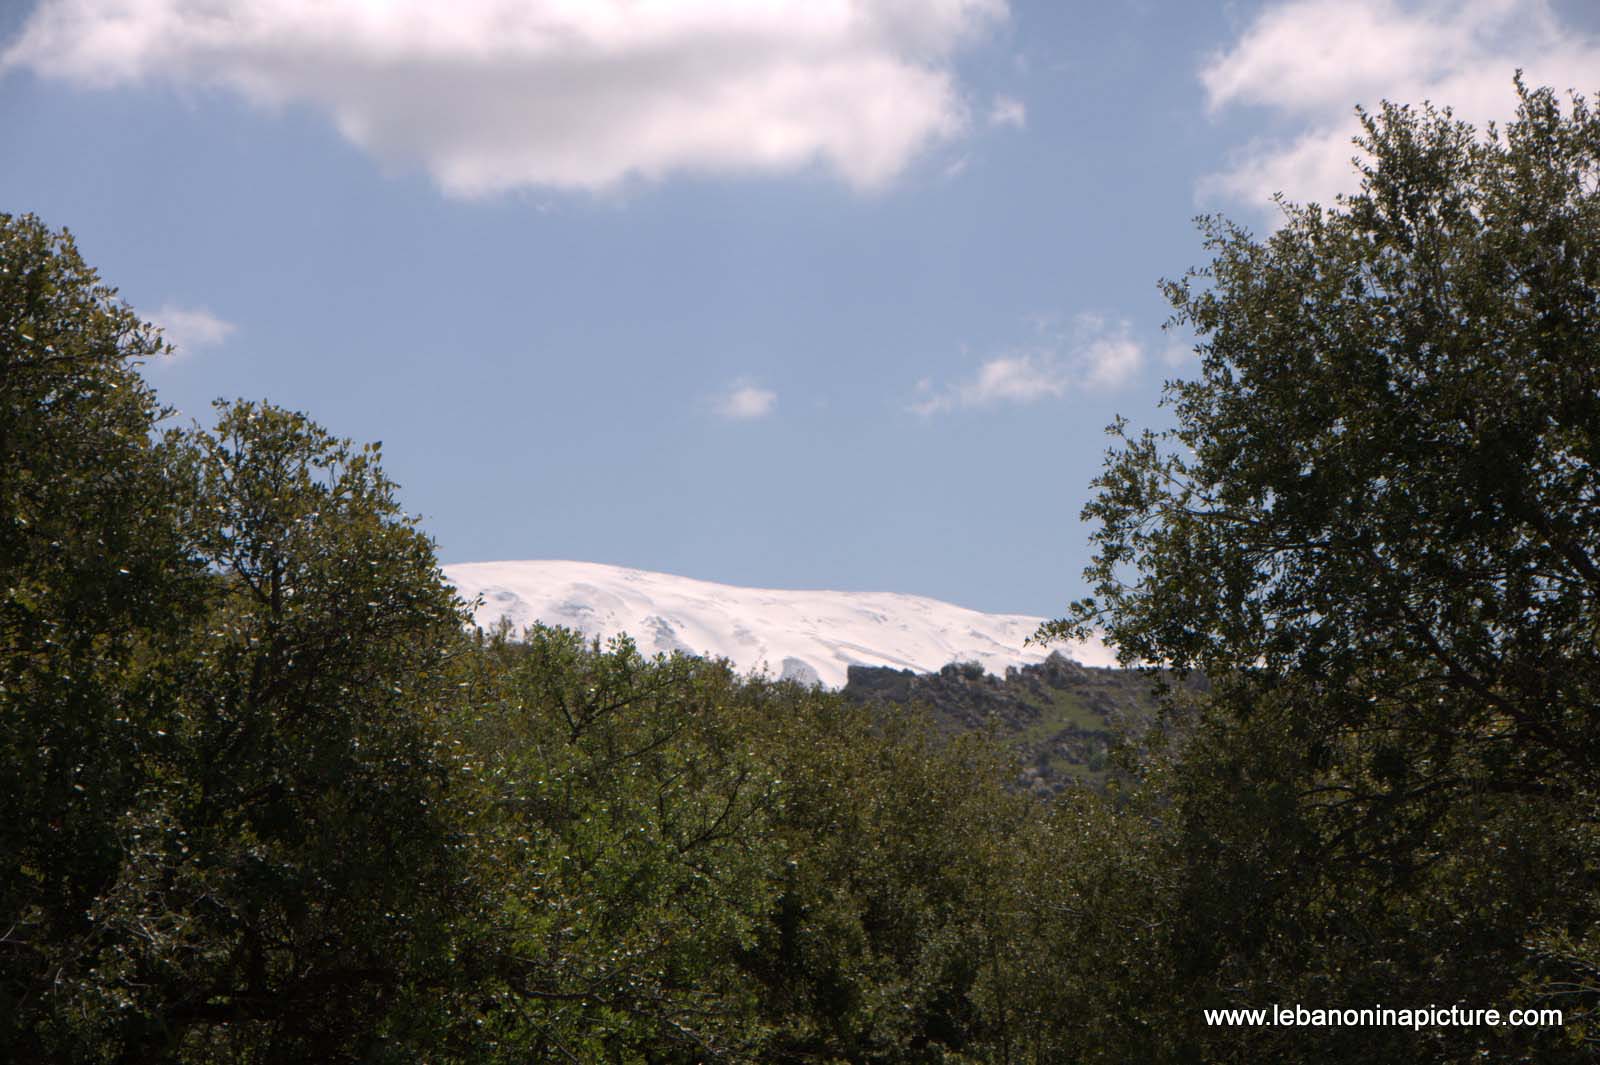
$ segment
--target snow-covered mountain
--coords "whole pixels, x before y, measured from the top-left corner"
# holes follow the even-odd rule
[[[484,597],[475,619],[487,628],[506,616],[518,630],[536,621],[576,629],[604,639],[625,631],[645,654],[675,651],[726,657],[741,671],[762,669],[779,676],[841,688],[849,665],[887,666],[931,673],[954,661],[977,661],[991,672],[1002,673],[1006,667],[1043,661],[1053,648],[1023,647],[1042,619],[1023,615],[988,614],[923,597],[899,594],[753,589],[607,565],[567,561],[507,561],[450,565],[443,572],[465,598]],[[1114,657],[1102,644],[1089,643],[1061,649],[1084,665],[1115,665]]]

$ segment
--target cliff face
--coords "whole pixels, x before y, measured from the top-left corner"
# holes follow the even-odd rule
[[[1002,678],[985,672],[973,663],[954,663],[928,675],[880,667],[849,667],[844,695],[857,703],[874,705],[884,709],[925,707],[944,731],[990,730],[999,741],[1017,751],[1023,765],[1021,784],[1032,791],[1055,792],[1073,781],[1102,782],[1107,771],[1107,756],[1121,726],[1138,726],[1152,719],[1156,708],[1153,677],[1139,671],[1081,666],[1056,652],[1041,663],[1009,668]]]

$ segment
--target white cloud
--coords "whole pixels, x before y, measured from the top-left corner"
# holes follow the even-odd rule
[[[472,197],[528,186],[602,190],[630,178],[653,179],[680,172],[780,174],[821,163],[856,188],[875,189],[894,179],[925,146],[963,131],[968,110],[951,69],[951,54],[1009,16],[1004,0],[483,0],[43,0],[0,63],[82,86],[104,88],[148,83],[223,87],[264,106],[306,105],[326,115],[346,138],[390,164],[422,165],[448,194]]]
[[[913,410],[923,415],[947,411],[959,407],[988,406],[1003,402],[1026,403],[1062,395],[1070,384],[1070,372],[1053,355],[1029,353],[1015,356],[998,357],[984,362],[973,380],[958,383],[913,405]],[[919,383],[919,392],[932,392],[931,382],[925,379]]]
[[[776,405],[777,395],[774,391],[747,383],[738,383],[716,399],[715,410],[720,416],[733,420],[753,420],[765,417],[771,413]]]
[[[1130,336],[1127,321],[1110,322],[1102,315],[1086,313],[1075,317],[1071,331],[1049,338],[1049,342],[1037,348],[992,358],[984,362],[973,377],[937,389],[929,378],[917,382],[917,398],[909,408],[924,417],[963,408],[984,408],[1004,404],[1026,404],[1063,396],[1073,389],[1108,390],[1123,384],[1143,363],[1143,349]]]
[[[1080,314],[1075,321],[1080,342],[1070,361],[1083,385],[1091,389],[1111,389],[1120,386],[1138,369],[1143,360],[1143,349],[1128,336],[1128,322],[1122,320],[1113,325],[1097,314]]]
[[[994,126],[1010,126],[1021,129],[1026,126],[1026,108],[1024,102],[1008,96],[998,95],[994,98],[989,114],[989,123]]]
[[[1187,367],[1198,362],[1199,356],[1192,341],[1186,342],[1174,339],[1169,339],[1162,351],[1161,360],[1165,365],[1171,368]]]
[[[173,346],[175,356],[180,358],[192,354],[199,349],[221,345],[236,329],[235,325],[222,319],[205,308],[187,308],[167,304],[150,315],[150,321],[161,329],[165,340]]]
[[[1286,128],[1281,136],[1256,140],[1236,152],[1226,170],[1203,179],[1198,191],[1202,199],[1230,198],[1263,206],[1272,194],[1281,191],[1293,201],[1331,203],[1338,192],[1353,192],[1359,182],[1349,162],[1357,150],[1350,141],[1360,131],[1352,112],[1357,103],[1374,110],[1383,99],[1414,105],[1428,99],[1477,124],[1508,119],[1515,109],[1512,73],[1521,67],[1529,84],[1590,91],[1600,87],[1600,40],[1563,25],[1547,0],[1288,0],[1265,7],[1230,48],[1209,58],[1200,75],[1211,112],[1251,105],[1273,112]]]

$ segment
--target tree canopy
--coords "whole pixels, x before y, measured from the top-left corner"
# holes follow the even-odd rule
[[[1177,325],[1197,336],[1198,376],[1167,386],[1176,428],[1119,437],[1084,515],[1095,523],[1094,593],[1046,631],[1059,636],[1101,626],[1127,659],[1202,671],[1215,688],[1180,757],[1195,892],[1206,892],[1189,958],[1237,998],[1285,1001],[1288,988],[1352,1003],[1405,995],[1558,1002],[1575,1015],[1595,1008],[1597,877],[1600,654],[1600,119],[1583,100],[1520,84],[1516,120],[1481,134],[1446,111],[1389,104],[1363,117],[1361,191],[1332,206],[1282,204],[1281,226],[1263,240],[1219,217],[1201,220],[1211,263],[1165,285]],[[1390,1052],[1464,1058],[1505,1036],[1456,1033]],[[1273,1056],[1294,1053],[1282,1035]]]

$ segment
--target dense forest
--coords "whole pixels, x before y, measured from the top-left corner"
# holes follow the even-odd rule
[[[1097,548],[1087,597],[1043,635],[1106,634],[1151,693],[1097,705],[1046,678],[912,677],[887,701],[738,676],[714,660],[641,657],[626,640],[599,647],[566,630],[475,631],[372,446],[358,447],[288,409],[247,401],[219,403],[212,426],[177,426],[139,370],[165,352],[162,338],[82,261],[70,235],[28,215],[0,217],[0,1059],[18,1062],[873,1062],[882,1063],[1592,1061],[1600,1035],[1600,119],[1580,98],[1524,89],[1516,121],[1479,132],[1428,106],[1366,115],[1362,190],[1331,207],[1284,203],[1280,227],[1262,239],[1220,218],[1202,221],[1209,264],[1166,284],[1177,324],[1198,338],[1194,377],[1168,385],[1171,432],[1134,434],[1120,424],[1087,509]],[[1278,1005],[1318,1008],[1451,1006],[1561,1009],[1563,1024],[1211,1025],[1206,1009]],[[982,720],[998,716],[1033,738],[1021,755]],[[1086,771],[1019,787],[1026,764]]]

